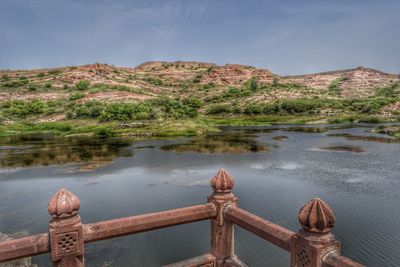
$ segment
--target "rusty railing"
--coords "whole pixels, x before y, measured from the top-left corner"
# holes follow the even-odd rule
[[[299,221],[302,227],[298,232],[291,231],[248,212],[238,207],[236,198],[232,192],[234,180],[223,168],[210,180],[214,192],[208,198],[207,204],[105,221],[89,224],[83,224],[78,213],[80,206],[79,199],[72,193],[65,189],[59,190],[48,203],[48,209],[51,219],[49,226],[49,232],[1,242],[0,247],[0,263],[16,259],[50,252],[53,266],[83,267],[85,263],[84,258],[84,244],[90,242],[182,224],[211,219],[211,253],[165,266],[173,267],[182,266],[224,267],[229,266],[247,266],[234,254],[234,225],[239,226],[289,252],[291,256],[291,266],[341,266],[357,267],[362,265],[340,255],[340,244],[330,232],[334,225],[334,217],[331,208],[323,201],[317,198],[310,201],[300,210]]]

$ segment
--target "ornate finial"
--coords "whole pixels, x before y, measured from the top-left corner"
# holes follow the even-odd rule
[[[77,214],[78,211],[80,207],[80,202],[76,195],[75,195],[66,189],[63,188],[58,191],[51,199],[48,204],[48,211],[51,216],[55,218],[66,217],[68,217]]]
[[[326,233],[330,231],[334,226],[335,220],[332,209],[322,200],[318,198],[314,198],[303,207],[300,210],[298,218],[302,226],[306,231],[316,233]]]
[[[211,187],[213,188],[214,192],[225,193],[230,193],[234,185],[234,179],[226,170],[222,169],[218,171],[218,172],[212,179],[210,183]]]

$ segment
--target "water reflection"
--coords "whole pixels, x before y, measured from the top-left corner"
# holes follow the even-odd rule
[[[333,233],[342,242],[344,255],[370,266],[400,266],[400,228],[396,227],[400,222],[400,184],[399,143],[393,144],[340,139],[319,133],[291,131],[285,131],[290,126],[254,128],[224,129],[221,133],[202,137],[140,141],[134,143],[126,139],[57,139],[53,137],[26,136],[21,139],[0,139],[0,161],[3,166],[0,170],[0,230],[8,234],[20,230],[26,230],[31,234],[48,231],[47,202],[60,187],[68,188],[79,196],[82,204],[80,213],[85,223],[93,222],[204,203],[211,192],[209,180],[219,168],[226,168],[235,178],[235,194],[239,195],[241,207],[296,232],[299,227],[297,216],[300,207],[313,197],[321,197],[331,205],[338,221]],[[203,254],[209,251],[210,226],[208,220],[89,244],[85,254],[88,266],[158,266]],[[288,254],[247,232],[237,228],[235,240],[235,249],[240,258],[250,266],[289,266]],[[54,165],[70,163],[81,166],[110,161],[114,163],[91,172],[65,173],[65,166]],[[372,127],[350,127],[346,129],[335,126],[323,126],[335,133],[344,133],[355,136],[378,136],[367,133]],[[49,255],[34,257],[34,262],[42,266],[50,266]],[[18,160],[29,158],[29,167],[10,170],[4,167],[17,166]],[[287,136],[287,141],[277,143],[274,137]],[[51,167],[32,168],[35,164]],[[268,153],[250,153],[269,149]],[[364,149],[367,153],[353,153]],[[321,147],[334,149],[321,151]],[[190,151],[196,153],[175,153]]]
[[[331,129],[329,129],[326,127],[292,127],[284,129],[286,131],[300,132],[307,133],[324,133]]]
[[[122,149],[132,144],[129,140],[117,139],[75,138],[66,140],[50,135],[42,134],[40,135],[26,135],[4,138],[0,139],[0,166],[4,168],[12,168],[55,165],[74,164],[79,164],[77,167],[78,170],[85,171],[104,166],[110,163],[117,157],[128,157],[132,156],[132,151]]]
[[[183,152],[211,153],[221,154],[228,153],[237,154],[241,153],[256,152],[265,152],[269,150],[266,144],[256,141],[254,135],[243,132],[236,132],[228,135],[224,134],[213,134],[195,138],[191,140],[187,143],[179,144],[174,144],[162,146],[161,149],[168,151]]]

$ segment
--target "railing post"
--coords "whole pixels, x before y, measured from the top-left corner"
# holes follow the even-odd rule
[[[77,214],[80,207],[79,199],[72,193],[65,189],[61,189],[51,199],[48,204],[48,211],[52,218],[49,224],[50,241],[52,262],[54,267],[84,267],[84,251],[83,228],[80,216]]]
[[[335,220],[332,209],[323,201],[321,199],[315,198],[306,204],[299,212],[299,219],[302,229],[292,238],[291,255],[291,267],[318,267],[323,266],[324,259],[328,256],[334,254],[340,254],[340,242],[336,240],[330,232],[334,225]]]
[[[232,205],[237,205],[237,199],[231,191],[234,185],[234,179],[228,172],[223,169],[221,169],[211,180],[210,184],[213,189],[212,195],[208,197],[208,202],[214,204],[217,208],[217,217],[211,220],[211,252],[216,258],[216,267],[220,267],[224,266],[225,262],[234,256],[234,232],[233,223],[224,220],[223,212],[226,207]]]

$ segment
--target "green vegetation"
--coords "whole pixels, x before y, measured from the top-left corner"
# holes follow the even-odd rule
[[[21,87],[29,83],[29,80],[25,79],[20,79],[22,80],[17,80],[9,81],[3,84],[4,87],[14,88]]]
[[[85,95],[86,94],[82,93],[77,92],[79,93],[74,93],[69,96],[69,100],[73,101],[76,100],[80,99],[85,97]]]
[[[8,101],[3,103],[1,109],[2,107],[2,115],[5,116],[20,118],[24,118],[29,114],[40,114],[44,112],[46,108],[46,104],[39,100],[27,101],[16,100],[12,101]]]
[[[395,82],[387,86],[379,88],[377,88],[375,95],[377,97],[392,98],[400,95],[400,82]]]
[[[28,101],[16,100],[3,102],[1,106],[1,116],[17,121],[22,118],[26,118],[30,115],[34,116],[40,114],[47,115],[57,113],[67,114],[70,119],[97,119],[100,121],[122,121],[137,120],[172,119],[195,118],[198,114],[198,110],[202,107],[203,103],[200,99],[196,98],[173,99],[167,98],[159,98],[136,103],[106,103],[98,101],[90,101],[80,104],[73,101],[83,98],[86,95],[82,93],[73,93],[69,97],[70,102],[61,100],[57,101],[46,101],[36,100]]]
[[[333,80],[329,86],[329,92],[335,95],[339,95],[340,91],[339,93],[339,86],[338,88],[339,83],[343,81],[343,78],[338,78],[334,80]]]
[[[259,87],[258,81],[257,77],[253,77],[251,78],[244,84],[244,88],[247,90],[254,92],[258,91]]]
[[[223,95],[222,96],[226,98],[234,98],[250,96],[252,91],[246,88],[229,87],[227,91],[223,93]]]
[[[10,79],[9,75],[5,74],[2,75],[2,80],[5,81],[10,81]]]
[[[338,113],[344,113],[342,112],[350,113],[373,114],[377,113],[384,106],[394,102],[394,100],[389,98],[370,98],[366,99],[300,99],[282,100],[268,103],[248,102],[243,109],[243,114],[254,115],[262,114],[267,115],[310,114],[319,114],[323,110],[334,110]],[[236,109],[234,113],[233,105],[223,104],[211,105],[207,110],[206,114],[228,114],[237,113]]]
[[[193,80],[193,83],[200,83],[201,80],[203,75],[201,73],[197,73],[199,74],[196,74]]]
[[[161,86],[164,85],[163,81],[160,79],[151,77],[147,77],[146,79],[145,77],[145,81],[149,83],[157,86]]]
[[[82,80],[78,81],[75,85],[76,89],[81,90],[87,90],[89,87],[90,86],[90,82],[87,80]]]
[[[244,67],[245,73],[232,78],[232,73],[217,72],[213,75],[209,75],[217,66],[208,68],[200,64],[176,63],[164,63],[160,66],[156,64],[147,68],[129,69],[119,69],[109,65],[87,66],[83,68],[71,67],[31,72],[25,71],[2,71],[0,78],[0,88],[2,92],[0,106],[0,135],[15,133],[37,131],[49,131],[68,136],[73,135],[97,135],[103,137],[118,135],[157,136],[190,135],[211,131],[222,125],[266,125],[282,123],[347,123],[351,122],[374,123],[400,120],[400,83],[395,76],[392,83],[385,75],[384,86],[375,88],[357,88],[363,95],[357,96],[347,88],[340,86],[343,78],[335,79],[323,91],[311,86],[309,81],[303,82],[302,79],[281,77],[272,75],[268,78],[255,72],[250,72],[252,68]],[[75,82],[76,77],[91,77],[89,78]],[[80,72],[91,72],[90,76],[84,75]],[[41,121],[51,121],[47,123],[38,123]],[[352,94],[356,98],[348,98]],[[10,94],[12,100],[7,100]]]
[[[51,70],[47,73],[50,75],[57,75],[61,73],[61,71],[59,70]]]

